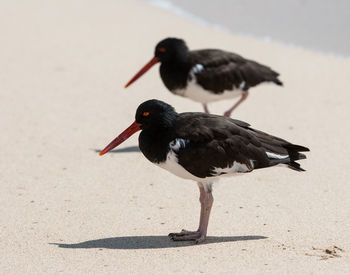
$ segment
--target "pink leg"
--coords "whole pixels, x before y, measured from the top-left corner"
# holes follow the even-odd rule
[[[232,106],[234,107],[232,107],[224,113],[224,116],[229,117],[230,117],[232,112],[248,97],[248,91],[244,91],[242,94],[241,98],[240,99],[237,103]]]
[[[204,109],[205,113],[209,113],[208,114],[210,113],[206,103],[204,103],[202,104]]]
[[[197,231],[192,231],[184,230],[184,229],[179,233],[170,233],[169,236],[171,240],[176,241],[184,241],[193,240],[197,242],[195,243],[199,243],[205,240],[207,234],[207,230],[209,219],[210,213],[212,206],[213,202],[213,198],[211,190],[205,190],[205,189],[202,184],[199,184],[200,194],[201,211],[200,218],[199,227]]]

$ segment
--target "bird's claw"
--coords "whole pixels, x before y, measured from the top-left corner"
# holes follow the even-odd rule
[[[189,231],[184,229],[179,233],[170,233],[168,236],[171,240],[176,241],[195,241],[196,243],[197,244],[202,242],[205,240],[206,236],[199,231]]]

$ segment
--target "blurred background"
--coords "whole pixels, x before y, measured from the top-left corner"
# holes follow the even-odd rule
[[[350,0],[339,0],[335,1],[329,0],[266,0],[262,1],[228,0],[207,1],[197,0],[145,0],[151,4],[171,11],[179,15],[184,16],[203,24],[208,24],[240,34],[250,35],[267,40],[273,40],[301,46],[328,53],[350,57],[350,38],[348,26],[350,26]]]

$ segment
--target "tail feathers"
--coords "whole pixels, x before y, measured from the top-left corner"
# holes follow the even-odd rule
[[[296,160],[299,160],[306,159],[306,155],[301,153],[298,153]]]
[[[277,85],[282,86],[283,86],[283,82],[278,79],[278,78],[280,74],[274,71],[272,71],[273,74],[269,77],[271,77],[271,81]]]
[[[306,159],[306,155],[298,152],[304,152],[311,151],[306,147],[302,146],[293,144],[288,144],[283,147],[288,150],[289,157],[291,161],[292,162],[297,160]]]
[[[261,69],[265,72],[261,75],[264,75],[265,81],[270,81],[276,84],[276,85],[283,86],[283,82],[278,79],[278,78],[280,74],[277,72],[271,69],[270,67],[264,66],[264,70],[262,67]]]
[[[301,168],[300,164],[296,162],[292,161],[289,163],[288,164],[288,168],[292,169],[296,171],[303,172],[301,171],[306,171],[305,169]]]
[[[283,83],[278,79],[279,75],[279,73],[273,70],[269,67],[256,62],[251,60],[245,60],[247,61],[243,66],[242,68],[242,72],[246,79],[246,82],[249,83],[249,86],[252,87],[264,82],[272,82],[276,84],[276,85],[283,86]]]
[[[306,152],[310,151],[310,149],[306,147],[300,145],[292,144],[289,143],[283,146],[283,147],[287,149],[288,150],[292,150],[300,152]]]
[[[294,161],[289,158],[287,158],[283,160],[274,160],[270,161],[270,166],[274,166],[279,165],[285,166],[293,170],[301,172],[302,171],[306,171],[305,169],[301,168],[300,164],[295,161]],[[304,158],[306,158],[305,156],[304,154]]]
[[[280,165],[284,165],[291,169],[295,170],[296,171],[306,171],[302,168],[301,168],[300,164],[295,161],[299,160],[306,159],[306,155],[302,153],[300,153],[300,151],[302,152],[311,151],[307,148],[299,145],[295,145],[289,143],[283,146],[287,151],[289,156],[282,157],[277,154],[270,154],[269,156],[270,160],[270,164],[271,166]]]
[[[272,82],[276,84],[276,85],[283,86],[283,82],[282,82],[277,78],[275,78]]]
[[[305,152],[310,151],[309,148],[303,146],[292,144],[288,144],[284,146],[287,150],[289,155],[289,159],[290,161],[291,162],[287,163],[288,167],[294,170],[299,171],[306,171],[302,168],[301,168],[300,164],[294,161],[299,160],[306,159],[306,155],[299,152]]]

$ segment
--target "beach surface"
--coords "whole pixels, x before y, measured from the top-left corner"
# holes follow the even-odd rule
[[[0,122],[1,126],[0,189],[0,274],[7,274],[215,274],[347,274],[350,269],[350,136],[349,117],[350,60],[247,37],[203,26],[140,1],[88,0],[67,1],[20,0],[0,2]],[[306,172],[301,173],[278,167],[224,179],[214,186],[214,203],[206,242],[198,246],[190,242],[171,242],[166,235],[183,229],[196,229],[199,216],[198,188],[194,182],[182,180],[148,162],[137,149],[137,134],[110,153],[102,157],[97,155],[113,138],[133,122],[136,108],[143,101],[153,98],[163,100],[174,106],[178,112],[202,110],[201,104],[168,93],[159,77],[158,68],[154,68],[126,90],[122,86],[152,57],[155,44],[169,35],[186,39],[190,48],[220,48],[235,52],[270,66],[280,73],[285,86],[262,85],[251,90],[248,100],[232,116],[248,122],[254,127],[310,148],[307,160],[299,161]],[[229,100],[208,105],[211,111],[220,114],[234,103]]]

